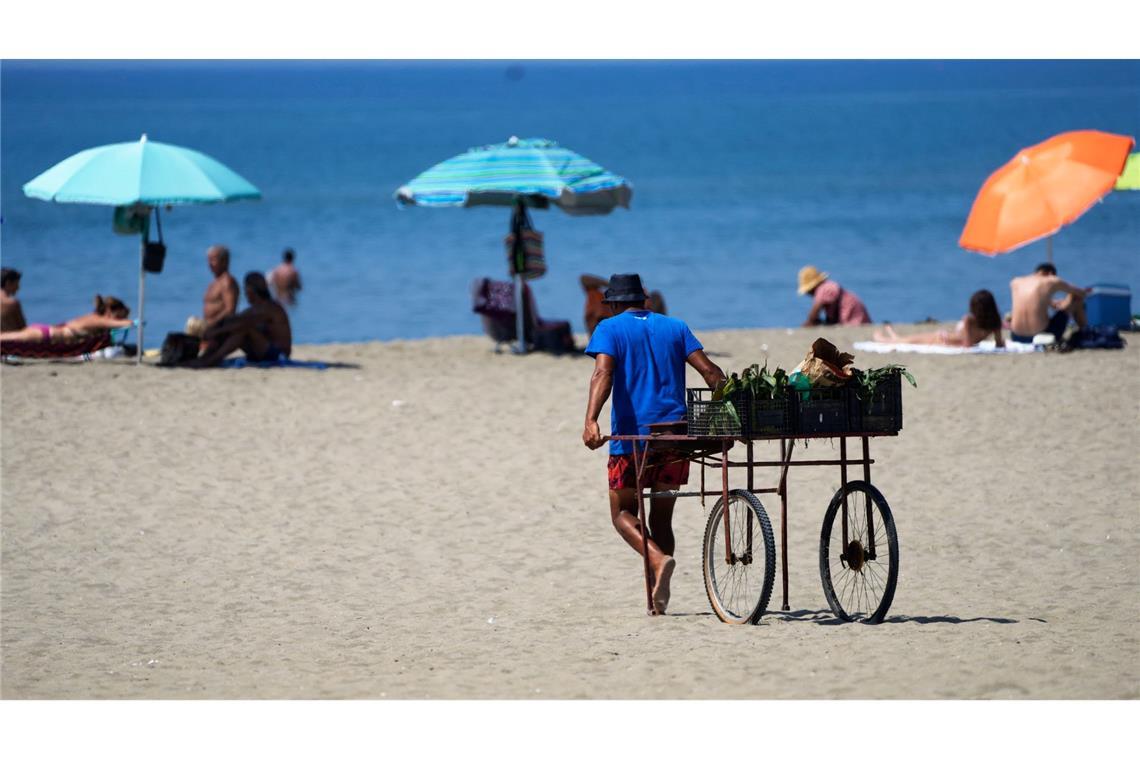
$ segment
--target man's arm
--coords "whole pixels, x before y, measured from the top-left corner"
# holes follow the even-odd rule
[[[726,379],[726,378],[721,368],[710,360],[701,348],[689,354],[686,361],[691,366],[699,372],[709,388],[715,388]]]
[[[1055,278],[1051,284],[1052,288],[1051,292],[1063,291],[1077,298],[1084,298],[1087,294],[1091,292],[1091,288],[1084,288],[1073,285],[1059,278]]]
[[[583,443],[591,450],[599,448],[603,443],[597,420],[602,408],[612,391],[615,362],[614,357],[603,353],[597,353],[595,360],[595,367],[591,377],[584,429],[582,437]]]
[[[203,338],[211,340],[221,335],[232,331],[236,328],[243,326],[253,326],[256,322],[256,311],[252,306],[239,314],[232,314],[221,318],[212,324],[205,332]]]
[[[237,309],[237,304],[239,296],[239,289],[235,281],[231,281],[230,286],[222,288],[222,300],[224,307],[224,315],[232,315],[236,313]]]

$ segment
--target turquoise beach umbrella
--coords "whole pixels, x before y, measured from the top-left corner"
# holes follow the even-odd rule
[[[432,207],[513,206],[518,204],[544,210],[552,203],[574,216],[607,214],[619,206],[628,209],[633,188],[627,180],[606,170],[590,160],[547,139],[512,137],[505,143],[471,148],[464,153],[433,166],[396,191],[395,198],[399,204]],[[516,353],[525,353],[521,275],[515,271],[515,290],[518,345]],[[516,235],[516,244],[521,246],[521,237]]]
[[[395,197],[400,204],[436,207],[490,205],[511,206],[520,196],[526,205],[545,209],[552,202],[571,215],[608,214],[616,207],[628,208],[633,189],[627,180],[606,170],[588,159],[549,140],[539,138],[523,139],[513,137],[505,143],[476,147],[432,167],[396,191]]]
[[[184,147],[149,141],[144,134],[139,141],[101,146],[82,151],[60,162],[23,186],[25,195],[47,201],[121,206],[137,204],[152,206],[224,202],[244,199],[260,199],[260,191],[239,175],[205,154]]]
[[[245,179],[211,157],[189,148],[150,141],[144,133],[138,142],[110,144],[84,150],[58,163],[23,186],[25,196],[51,202],[107,205],[140,210],[147,221],[152,208],[161,230],[158,207],[166,205],[201,204],[261,198],[260,191]],[[144,257],[147,243],[145,230],[140,255],[139,304],[139,339],[138,360],[142,359],[145,280]]]

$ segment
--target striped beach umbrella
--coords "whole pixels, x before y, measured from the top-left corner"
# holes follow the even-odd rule
[[[476,147],[432,167],[396,191],[395,196],[400,204],[434,207],[467,207],[481,205],[511,206],[520,198],[531,208],[546,208],[552,203],[573,215],[607,214],[617,207],[628,208],[632,192],[631,183],[588,159],[550,140],[538,138],[524,139],[512,137],[506,143]]]
[[[629,208],[633,186],[624,178],[612,173],[586,158],[548,139],[511,137],[506,143],[476,147],[430,168],[396,191],[395,198],[399,204],[432,207],[469,207],[485,205],[515,207],[511,228],[515,243],[515,260],[520,259],[522,241],[520,218],[525,215],[524,207],[544,209],[553,204],[574,216],[609,214],[616,207]],[[520,272],[514,268],[518,346],[515,353],[525,353],[522,280]]]

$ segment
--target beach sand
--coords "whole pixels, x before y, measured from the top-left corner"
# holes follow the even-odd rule
[[[297,347],[295,358],[346,362],[355,368],[187,371],[115,363],[2,367],[1,696],[11,698],[1131,698],[1140,697],[1140,338],[1124,350],[1019,356],[856,355],[857,367],[900,361],[912,369],[920,387],[904,386],[905,424],[900,437],[872,442],[873,478],[894,510],[901,552],[898,593],[883,625],[836,624],[821,591],[817,557],[820,521],[840,478],[837,467],[793,469],[789,479],[790,613],[779,613],[780,580],[760,626],[722,625],[710,612],[701,577],[701,539],[707,512],[695,498],[678,501],[675,523],[678,543],[669,616],[646,617],[641,562],[608,523],[604,451],[587,451],[580,440],[591,359],[496,354],[485,337]],[[871,329],[698,331],[713,360],[729,371],[757,361],[794,367],[819,333],[848,350]],[[815,440],[807,454],[831,457],[839,445]],[[779,500],[761,496],[779,531]]]

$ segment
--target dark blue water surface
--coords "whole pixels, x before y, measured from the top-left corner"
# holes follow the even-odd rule
[[[533,286],[544,318],[569,318],[582,330],[578,274],[639,271],[649,287],[663,290],[671,312],[698,328],[794,325],[802,321],[808,302],[795,293],[796,271],[811,262],[863,297],[876,320],[957,319],[973,290],[986,286],[1009,308],[1008,280],[1046,258],[1044,241],[996,259],[965,252],[956,245],[974,196],[985,177],[1021,149],[1061,131],[1092,128],[1140,137],[1140,62],[976,62],[4,62],[0,68],[3,263],[24,271],[22,297],[29,320],[58,321],[85,311],[96,291],[137,302],[137,243],[112,233],[110,208],[46,203],[24,197],[20,186],[55,163],[87,146],[149,138],[199,149],[231,167],[262,189],[261,202],[177,208],[163,217],[168,254],[165,272],[147,279],[148,344],[201,310],[200,298],[209,278],[203,253],[212,242],[232,248],[235,273],[272,268],[284,247],[294,247],[306,287],[293,319],[300,342],[355,341],[480,332],[467,290],[477,276],[506,277],[502,243],[509,219],[506,209],[397,209],[391,194],[420,171],[473,145],[502,141],[512,135],[552,138],[633,181],[633,208],[602,217],[572,218],[557,209],[533,214],[546,236],[549,274]],[[1116,192],[1055,237],[1053,251],[1062,275],[1079,283],[1122,282],[1140,291],[1140,192]]]

